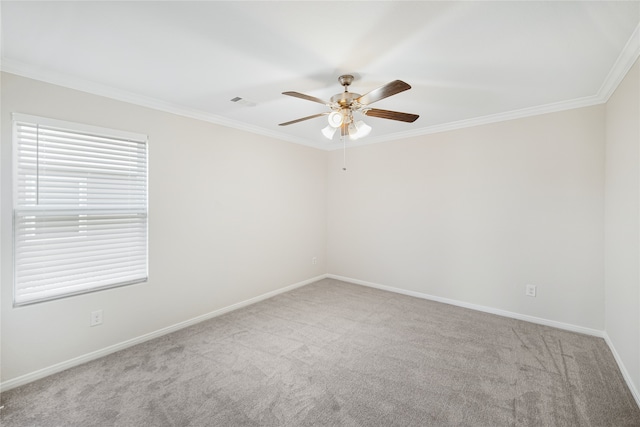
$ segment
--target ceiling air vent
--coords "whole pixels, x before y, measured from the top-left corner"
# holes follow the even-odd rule
[[[231,101],[244,106],[252,107],[257,105],[257,103],[240,97],[235,97],[231,99]]]

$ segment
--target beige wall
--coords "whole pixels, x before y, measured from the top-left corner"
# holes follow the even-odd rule
[[[329,213],[328,218],[328,271],[332,274],[417,293],[599,331],[604,327],[603,285],[604,107],[602,105],[355,148],[347,151],[347,172],[341,170],[343,152],[332,151],[328,168]],[[525,296],[525,284],[537,284],[538,296],[533,298]]]
[[[635,388],[637,397],[640,389],[640,64],[637,62],[618,87],[606,105],[606,187],[605,218],[606,230],[605,249],[606,325],[605,330],[611,345],[624,367]]]
[[[158,330],[323,274],[326,270],[326,152],[112,100],[8,74],[2,74],[1,213],[0,231],[2,236],[1,341],[2,382],[7,381]],[[11,217],[11,112],[18,112],[147,134],[149,138],[150,166],[149,182],[150,280],[146,283],[18,308],[12,308]],[[89,328],[89,314],[94,309],[104,309],[104,324]],[[317,265],[310,263],[313,256],[318,257]]]

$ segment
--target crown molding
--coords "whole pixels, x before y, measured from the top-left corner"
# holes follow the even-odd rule
[[[607,102],[618,86],[636,61],[640,55],[640,22],[632,34],[604,81],[598,92],[598,96],[602,99],[602,103]]]
[[[452,122],[444,123],[404,132],[396,133],[379,137],[369,138],[365,141],[352,142],[348,146],[353,147],[391,141],[456,130],[529,117],[550,113],[602,104],[604,101],[598,96],[595,95],[582,98],[520,109]],[[332,146],[328,151],[342,149],[342,146]]]
[[[351,142],[348,147],[354,147],[409,138],[455,130],[533,116],[596,105],[606,103],[634,64],[640,56],[640,23],[639,23],[604,80],[596,95],[510,111],[474,118],[430,126],[414,130],[378,137],[369,138],[365,141]],[[342,146],[331,146],[327,151],[334,151],[342,148]]]
[[[284,141],[290,142],[315,148],[320,148],[310,141],[294,137],[281,133],[229,119],[213,114],[199,110],[187,108],[179,105],[139,94],[114,88],[110,86],[101,84],[75,77],[42,69],[28,64],[3,57],[0,61],[0,71],[88,93],[144,107],[215,124],[257,134]]]
[[[280,140],[327,151],[342,149],[342,144],[332,144],[328,146],[321,146],[308,139],[300,138],[233,120],[199,110],[191,109],[168,102],[65,75],[44,70],[38,67],[5,58],[1,59],[0,70],[6,72],[41,81],[133,104],[248,132]],[[597,94],[581,98],[531,107],[435,125],[404,132],[395,133],[377,137],[369,137],[364,140],[349,143],[349,148],[427,135],[533,116],[606,103],[640,55],[640,23],[639,23],[607,75]]]

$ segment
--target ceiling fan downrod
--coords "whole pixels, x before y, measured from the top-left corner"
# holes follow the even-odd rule
[[[348,109],[353,110],[359,108],[359,104],[356,103],[358,98],[362,97],[360,94],[349,92],[348,88],[354,80],[354,76],[350,75],[343,75],[338,78],[339,83],[344,86],[344,92],[335,95],[330,98],[331,103],[336,104],[335,109]]]

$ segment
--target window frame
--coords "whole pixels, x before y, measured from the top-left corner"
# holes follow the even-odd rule
[[[149,189],[149,151],[148,136],[143,134],[42,117],[19,113],[12,113],[12,259],[13,273],[12,282],[13,306],[17,307],[125,286],[148,281],[149,274],[148,217]],[[19,140],[18,128],[22,126],[43,127],[68,133],[80,140],[87,138],[104,138],[113,143],[122,141],[135,147],[132,151],[142,154],[139,162],[142,166],[135,167],[143,172],[135,173],[136,189],[142,190],[142,196],[137,196],[131,204],[92,203],[82,204],[79,189],[77,198],[70,205],[42,204],[27,200],[26,195],[28,191],[19,189],[20,178],[26,176],[21,170],[19,161],[24,159],[25,144],[24,139]],[[78,234],[87,224],[87,220],[114,219],[119,224],[114,226],[102,234],[109,235],[110,230],[121,231],[128,226],[140,231],[136,247],[141,254],[135,262],[136,270],[130,276],[136,276],[131,280],[113,279],[110,283],[108,278],[101,278],[102,284],[97,284],[88,276],[84,278],[84,282],[74,286],[81,289],[71,290],[71,285],[65,285],[62,279],[64,271],[60,272],[53,285],[41,286],[41,291],[25,292],[24,282],[19,282],[18,249],[28,246],[17,241],[17,228],[24,225],[30,212],[34,224],[40,220],[46,222],[56,215],[78,224]],[[40,143],[38,138],[36,160],[32,162],[36,167],[38,177],[45,161],[40,159]],[[99,258],[104,261],[102,272],[109,271],[109,261],[118,258],[111,255],[103,255]],[[93,173],[88,171],[85,178],[70,178],[70,175],[62,175],[62,179],[75,179],[89,181]],[[73,254],[82,253],[76,239],[72,238]],[[41,188],[39,180],[34,186],[39,199]],[[115,192],[117,198],[122,199],[127,192]],[[106,173],[108,182],[113,183],[113,174]],[[97,245],[95,236],[87,239]],[[44,267],[48,275],[55,267],[50,268]],[[83,153],[88,157],[88,143]],[[58,255],[51,248],[47,254]],[[41,272],[41,267],[37,265],[36,270]],[[24,261],[19,267],[24,268]],[[73,259],[71,255],[66,259]]]

